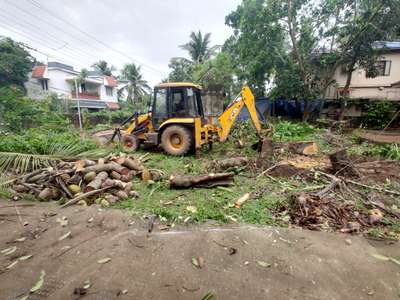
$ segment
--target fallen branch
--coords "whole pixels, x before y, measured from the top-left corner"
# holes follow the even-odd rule
[[[278,163],[268,168],[262,172],[257,176],[257,178],[262,176],[266,174],[270,171],[271,171],[277,167],[283,164],[280,163]]]
[[[61,188],[62,190],[69,198],[73,198],[73,196],[71,192],[68,188],[65,183],[60,177],[56,177],[56,181]]]
[[[70,200],[64,204],[60,206],[60,208],[64,208],[68,206],[72,205],[86,198],[97,194],[105,191],[113,187],[114,186],[108,186],[110,187],[105,187],[101,189],[91,191],[80,195]]]
[[[334,189],[341,181],[338,177],[337,179],[333,179],[333,181],[323,189],[316,193],[315,192],[315,196],[321,197],[322,196]]]
[[[377,190],[378,191],[387,193],[400,196],[400,192],[390,190],[378,187],[376,187],[368,185],[363,184],[352,180],[344,179],[343,180],[343,181],[359,186],[369,189]]]
[[[318,171],[316,172],[327,177],[333,180],[336,184],[335,186],[341,182],[348,183],[369,189],[376,190],[378,191],[400,196],[400,192],[390,190],[382,188],[364,184],[348,179],[340,178],[331,174],[326,173],[321,171]]]

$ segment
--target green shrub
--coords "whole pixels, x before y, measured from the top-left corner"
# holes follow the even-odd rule
[[[400,160],[400,145],[396,144],[387,144],[383,145],[369,145],[365,152],[364,153],[365,155],[374,156],[380,156],[388,159],[399,160]]]
[[[377,156],[382,157],[388,159],[396,160],[400,160],[400,145],[398,144],[388,144],[380,145],[367,143],[363,143],[360,145],[358,145],[349,149],[349,153],[351,154],[371,156]]]
[[[362,119],[362,123],[364,127],[376,129],[381,129],[385,127],[389,123],[393,117],[396,111],[396,104],[392,102],[386,101],[375,101],[366,105],[366,112]]]
[[[316,133],[317,129],[311,125],[305,122],[296,123],[288,121],[279,121],[273,124],[273,138],[277,140],[303,140],[309,135]]]
[[[69,122],[64,116],[51,110],[50,100],[37,101],[24,97],[21,89],[14,86],[5,86],[0,88],[0,132],[8,132],[21,133],[26,129],[44,126],[48,129],[59,130],[64,130],[68,128]]]
[[[33,154],[47,154],[70,155],[76,154],[96,148],[96,144],[91,140],[81,139],[77,131],[59,132],[51,130],[45,130],[41,128],[37,128],[35,129],[31,129],[20,135],[11,135],[3,136],[0,140],[0,152],[13,152]]]

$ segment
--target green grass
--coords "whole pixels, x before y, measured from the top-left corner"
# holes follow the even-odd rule
[[[400,145],[398,144],[387,144],[381,145],[377,144],[373,144],[366,142],[360,144],[354,145],[349,149],[349,153],[351,154],[369,156],[373,156],[380,157],[388,159],[396,160],[400,160]]]
[[[201,223],[209,220],[213,220],[222,223],[226,223],[236,221],[241,223],[264,224],[275,224],[276,220],[273,216],[273,212],[286,202],[286,196],[281,194],[267,193],[256,199],[251,199],[244,204],[240,209],[234,208],[234,202],[242,195],[265,187],[270,186],[278,191],[279,188],[276,183],[267,178],[261,178],[256,180],[240,176],[235,176],[235,184],[227,189],[212,188],[214,189],[197,188],[180,190],[171,190],[165,181],[147,185],[139,181],[135,182],[135,187],[140,195],[140,199],[129,199],[118,203],[115,207],[127,209],[137,215],[155,214],[166,219],[171,223],[181,223],[189,217],[190,222],[195,223]],[[193,205],[198,210],[195,213],[191,212],[186,208]]]
[[[226,142],[215,144],[210,152],[206,146],[202,149],[201,158],[196,160],[193,155],[182,157],[176,157],[167,155],[161,152],[149,152],[149,160],[145,163],[147,168],[162,170],[165,174],[165,180],[148,185],[138,180],[134,184],[134,188],[140,195],[139,199],[128,199],[118,203],[114,207],[128,210],[133,214],[141,216],[151,214],[155,214],[165,219],[169,223],[182,223],[186,221],[192,223],[201,223],[211,220],[221,223],[229,223],[233,222],[254,224],[287,226],[287,217],[283,214],[278,216],[278,212],[285,208],[290,195],[308,186],[296,178],[286,179],[271,179],[267,177],[258,178],[248,169],[238,173],[235,177],[235,184],[227,189],[214,188],[210,189],[198,188],[178,190],[170,190],[167,180],[171,174],[195,174],[208,173],[210,164],[214,160],[230,157],[246,156],[250,158],[256,158],[259,153],[250,147],[258,141],[252,124],[245,122],[237,124]],[[316,140],[321,131],[303,123],[297,124],[284,121],[283,125],[277,123],[275,127],[279,132],[280,139],[287,140]],[[234,203],[239,197],[248,192],[263,190],[267,190],[260,197],[250,199],[240,209],[234,208]],[[240,149],[236,146],[238,138],[244,143],[244,147]],[[187,210],[188,206],[194,206],[197,210],[196,214]],[[140,150],[139,155],[147,153]],[[286,133],[292,130],[296,133]]]

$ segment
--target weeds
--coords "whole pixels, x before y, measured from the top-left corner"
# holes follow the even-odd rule
[[[309,124],[304,122],[300,123],[296,123],[287,121],[279,121],[273,125],[273,139],[281,141],[289,141],[304,140],[308,137],[318,132],[316,128]]]
[[[57,155],[75,155],[85,151],[91,150],[96,148],[95,142],[85,139],[81,139],[78,132],[74,130],[60,133],[52,130],[47,131],[41,128],[27,130],[24,134],[18,135],[11,135],[5,136],[0,139],[0,152],[8,152],[32,154]]]
[[[349,153],[352,154],[359,155],[372,156],[376,156],[388,159],[395,160],[400,160],[400,148],[399,144],[386,144],[382,145],[366,143],[362,143],[362,144],[354,146],[349,149]]]

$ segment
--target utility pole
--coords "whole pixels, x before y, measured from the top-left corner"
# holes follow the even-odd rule
[[[83,130],[82,125],[81,115],[80,104],[78,89],[77,79],[75,78],[74,80],[75,84],[75,90],[77,102],[78,112],[78,116],[80,131],[82,131]]]

